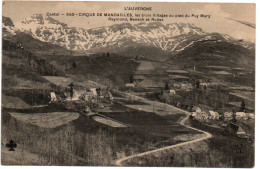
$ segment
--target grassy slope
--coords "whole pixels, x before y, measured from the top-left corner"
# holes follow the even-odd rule
[[[3,40],[3,56],[2,69],[3,79],[10,77],[7,81],[3,81],[3,86],[10,87],[9,85],[12,85],[12,81],[16,78],[20,78],[21,79],[26,80],[43,83],[47,83],[47,81],[42,78],[41,75],[55,75],[62,74],[62,72],[57,70],[56,68],[51,65],[44,59],[42,59],[28,51],[26,48],[24,49],[19,48],[16,43],[11,42],[7,40]]]
[[[129,83],[130,76],[136,69],[139,64],[133,60],[131,58],[117,55],[108,57],[101,55],[99,55],[94,57],[81,56],[77,56],[65,57],[65,56],[57,58],[56,57],[54,61],[61,65],[68,74],[79,75],[83,76],[86,79],[91,79],[100,82],[103,79],[108,79],[114,83],[114,85],[120,86],[124,86],[125,83]],[[72,66],[73,62],[75,62],[76,66],[74,69]],[[92,79],[93,75],[94,76],[98,79]]]
[[[181,64],[184,66],[188,67],[193,68],[194,64],[197,68],[204,67],[210,65],[218,65],[232,67],[243,67],[247,68],[251,70],[254,70],[255,57],[254,50],[250,50],[243,47],[239,45],[234,44],[224,41],[220,42],[216,42],[212,41],[214,42],[197,42],[192,45],[192,46],[173,56],[173,61]]]
[[[8,38],[7,40],[8,40],[14,43],[17,43],[21,44],[24,48],[39,56],[51,56],[68,54],[72,54],[75,52],[71,51],[70,51],[65,48],[58,45],[51,44],[47,42],[43,42],[34,38],[29,34],[24,33],[20,32],[21,33],[18,33],[14,36]]]
[[[2,141],[5,143],[12,139],[16,142],[18,147],[25,149],[28,153],[24,153],[20,161],[12,161],[10,155],[6,154],[2,154],[2,164],[8,164],[31,165],[35,164],[40,165],[85,165],[89,166],[98,165],[98,166],[111,165],[112,163],[112,156],[113,156],[111,148],[113,144],[113,139],[110,133],[105,132],[97,127],[92,133],[80,132],[72,123],[53,129],[47,129],[39,127],[29,124],[18,121],[10,116],[8,112],[2,112]],[[34,162],[28,160],[25,156],[29,153],[38,157]]]
[[[137,158],[127,162],[127,165],[136,166],[145,166],[176,167],[201,167],[234,168],[250,168],[254,166],[254,146],[248,143],[246,140],[231,136],[224,136],[219,133],[214,131],[202,125],[196,125],[196,129],[197,128],[213,133],[213,137],[206,141],[200,142],[190,145],[185,146],[180,148],[162,152],[160,156],[156,155],[152,155],[146,156],[142,158]],[[241,153],[240,151],[241,143],[242,144]]]

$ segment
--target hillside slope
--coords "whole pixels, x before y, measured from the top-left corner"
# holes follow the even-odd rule
[[[38,82],[42,83],[46,83],[48,82],[41,77],[43,75],[54,75],[54,76],[63,74],[62,72],[57,70],[55,67],[48,63],[45,59],[41,59],[22,47],[20,44],[14,43],[7,40],[3,40],[2,53],[2,70],[3,88],[6,89],[16,86],[17,87],[40,87],[36,85]]]

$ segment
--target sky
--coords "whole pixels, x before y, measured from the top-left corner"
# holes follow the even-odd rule
[[[245,21],[254,24],[255,24],[255,4],[239,3],[188,3],[158,2],[85,2],[74,2],[70,1],[64,2],[53,2],[48,1],[42,2],[33,2],[21,1],[19,2],[13,1],[3,3],[3,16],[10,17],[14,23],[25,18],[27,18],[35,14],[44,14],[56,12],[64,13],[68,12],[81,13],[105,12],[110,13],[118,12],[123,13],[142,13],[146,14],[150,13],[155,14],[187,14],[191,15],[194,14],[198,15],[203,14],[212,16],[208,19],[204,18],[164,18],[163,24],[172,23],[176,22],[193,23],[207,32],[216,32],[229,35],[237,39],[242,39],[255,42],[255,28],[250,27],[233,20]],[[114,24],[122,23],[124,22],[115,22],[109,21],[104,17],[82,17],[76,16],[72,17],[66,16],[53,16],[53,18],[58,20],[71,26],[79,27],[88,29],[91,28],[106,26]],[[152,11],[124,11],[124,7],[152,7]],[[139,22],[130,22],[134,24]],[[230,18],[234,20],[226,19]]]

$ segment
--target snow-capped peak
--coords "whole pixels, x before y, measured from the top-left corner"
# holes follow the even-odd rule
[[[143,22],[135,24],[125,23],[102,27],[97,28],[87,29],[72,27],[68,27],[68,25],[60,22],[50,17],[39,14],[36,14],[32,16],[24,19],[14,24],[16,29],[23,32],[31,33],[33,37],[42,41],[59,45],[71,50],[90,50],[95,51],[109,48],[116,48],[129,47],[137,45],[153,46],[161,49],[162,50],[171,52],[180,51],[184,47],[202,39],[202,36],[206,36],[207,33],[193,24],[185,23],[178,23],[164,24],[160,22],[153,22],[147,23]]]

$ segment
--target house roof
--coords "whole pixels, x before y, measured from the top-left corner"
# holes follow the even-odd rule
[[[237,133],[238,134],[246,134],[244,130],[239,126]]]

